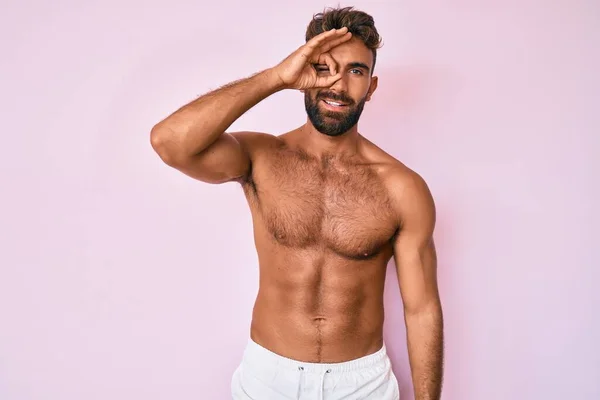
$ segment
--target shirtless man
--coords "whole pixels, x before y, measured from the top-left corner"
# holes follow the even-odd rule
[[[151,130],[151,145],[166,164],[198,180],[214,184],[235,181],[242,186],[252,214],[260,277],[248,344],[232,380],[233,399],[399,399],[399,390],[383,340],[383,294],[387,263],[393,254],[403,301],[411,372],[416,400],[439,400],[442,385],[443,319],[436,278],[436,258],[433,237],[436,210],[429,189],[421,177],[362,136],[356,126],[365,102],[370,100],[378,84],[373,72],[380,40],[371,15],[345,7],[316,14],[306,30],[306,43],[277,65],[217,89],[176,110]],[[280,90],[302,90],[308,118],[306,124],[279,136],[256,132],[226,132],[232,123],[257,103]]]

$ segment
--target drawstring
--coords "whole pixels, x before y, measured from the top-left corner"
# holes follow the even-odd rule
[[[331,372],[331,369],[328,369],[322,373],[321,378],[319,396],[319,400],[323,400],[324,394],[324,385],[325,375]]]
[[[319,392],[319,396],[318,400],[323,400],[324,396],[324,387],[325,375],[331,372],[331,369],[326,369],[321,375]],[[302,366],[298,366],[298,370],[300,371],[298,379],[297,396],[297,400],[300,400],[301,394],[301,382],[304,375],[303,376],[304,367]]]
[[[301,381],[303,376],[302,372],[304,369],[304,367],[300,366],[298,366],[298,370],[300,371],[298,379],[297,398],[297,400],[300,400],[301,392]]]

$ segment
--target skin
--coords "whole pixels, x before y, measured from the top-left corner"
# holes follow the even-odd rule
[[[427,185],[419,175],[363,137],[355,125],[338,136],[329,136],[318,131],[309,119],[301,127],[277,136],[261,132],[225,132],[229,125],[264,98],[284,89],[302,90],[327,115],[325,122],[333,123],[363,100],[368,102],[377,88],[377,77],[372,75],[373,54],[363,43],[342,29],[321,34],[297,50],[276,66],[207,94],[184,106],[156,125],[151,132],[151,144],[165,163],[200,181],[215,184],[238,182],[243,188],[253,220],[255,241],[259,262],[259,290],[254,307],[250,335],[255,342],[282,356],[308,362],[343,362],[374,353],[383,346],[383,294],[386,266],[393,255],[403,300],[410,364],[416,400],[439,399],[442,385],[443,331],[442,309],[438,291],[436,254],[433,236],[435,221],[435,205]],[[322,94],[351,100],[346,107],[332,108],[320,100]]]

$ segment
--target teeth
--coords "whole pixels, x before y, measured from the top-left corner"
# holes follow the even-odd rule
[[[342,104],[340,103],[328,101],[325,101],[327,104],[335,106],[342,106]]]

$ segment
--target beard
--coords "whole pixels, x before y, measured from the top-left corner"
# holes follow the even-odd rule
[[[315,98],[312,97],[305,91],[305,107],[308,117],[315,128],[321,133],[330,136],[338,136],[348,131],[357,124],[364,107],[366,100],[366,96],[357,103],[344,94],[340,94],[333,92],[320,92],[316,94]],[[336,101],[340,101],[347,105],[343,106],[340,111],[323,110],[318,104],[325,98]]]

